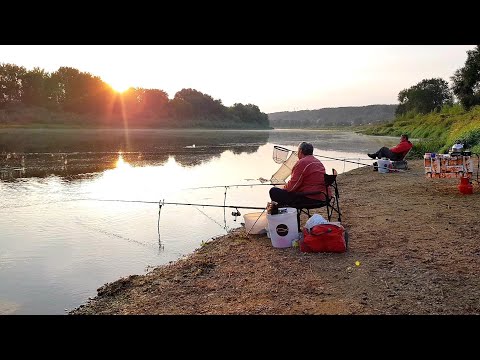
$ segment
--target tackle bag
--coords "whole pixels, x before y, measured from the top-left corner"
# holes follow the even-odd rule
[[[303,230],[303,239],[299,241],[299,247],[302,252],[327,252],[342,253],[347,250],[348,242],[348,236],[343,225],[331,223],[314,225],[311,229],[305,228]]]

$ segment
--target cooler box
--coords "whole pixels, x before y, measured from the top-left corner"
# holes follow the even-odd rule
[[[424,158],[425,176],[431,178],[459,178],[466,177],[471,178],[473,175],[473,160],[470,156],[445,154],[425,153]]]

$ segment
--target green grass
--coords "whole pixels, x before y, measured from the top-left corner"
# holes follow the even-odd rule
[[[437,113],[433,112],[428,114],[423,115],[408,113],[402,116],[398,117],[392,122],[385,124],[374,126],[358,132],[370,135],[380,135],[399,136],[406,132],[413,141],[414,146],[408,157],[417,158],[422,157],[425,152],[434,152],[443,153],[447,152],[456,141],[459,140],[468,145],[473,153],[480,153],[480,106],[475,107],[469,111],[465,111],[459,104],[451,106],[447,106]]]

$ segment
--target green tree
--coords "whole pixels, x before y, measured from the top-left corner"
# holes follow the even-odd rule
[[[177,97],[176,97],[169,102],[169,113],[171,117],[177,120],[191,119],[193,116],[193,108],[191,104],[187,101],[181,98]],[[174,125],[179,125],[178,123]]]
[[[459,100],[463,107],[467,110],[476,105],[480,105],[480,45],[476,45],[476,47],[472,50],[467,51],[468,56],[464,67],[457,70],[451,78],[453,84],[452,88],[455,95]]]
[[[240,103],[236,103],[228,109],[232,117],[236,120],[244,123],[257,124],[264,126],[269,126],[268,115],[264,113],[260,112],[258,106],[251,104],[245,105]]]
[[[143,107],[144,112],[150,112],[161,118],[167,117],[167,105],[169,101],[168,95],[165,91],[157,89],[146,89],[143,95],[142,101]]]
[[[47,79],[49,78],[49,74],[42,69],[35,67],[33,70],[29,71],[22,75],[21,80],[22,85],[21,88],[21,101],[27,105],[46,106],[48,102],[49,95],[47,85]]]
[[[105,92],[105,88],[104,83],[99,77],[95,77],[86,72],[81,72],[75,68],[65,67],[60,67],[52,76],[57,85],[57,89],[55,93],[56,100],[61,106],[63,110],[79,113],[87,113],[92,112],[92,109],[96,108],[96,102],[94,97]]]
[[[190,116],[194,118],[206,118],[217,119],[225,113],[225,109],[220,100],[214,100],[210,95],[204,94],[194,89],[182,89],[176,93],[173,100],[177,100],[173,103],[179,105],[182,109],[180,113],[187,111],[186,113],[191,112]],[[191,104],[189,106],[184,103],[186,103]]]
[[[8,64],[2,63],[0,66],[0,106],[7,104],[17,103],[21,101],[22,82],[22,78],[26,73],[26,68],[22,67],[12,64]]]
[[[452,92],[450,90],[446,81],[440,78],[424,79],[417,84],[407,89],[402,90],[398,95],[398,99],[400,103],[395,110],[395,115],[402,115],[408,112],[411,112],[425,114],[434,111],[439,111],[443,105],[452,104],[453,100]]]
[[[75,99],[82,95],[78,91],[77,80],[80,75],[80,71],[76,69],[68,67],[60,67],[56,72],[52,74],[52,77],[58,86],[58,90],[56,94],[56,99],[61,106],[66,110],[70,110]]]

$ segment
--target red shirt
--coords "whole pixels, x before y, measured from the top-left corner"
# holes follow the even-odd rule
[[[399,144],[394,147],[390,148],[391,151],[398,154],[402,154],[402,159],[406,154],[413,146],[413,145],[410,141],[403,139]]]
[[[312,155],[308,155],[297,161],[293,167],[291,177],[285,186],[284,189],[290,192],[307,192],[318,191],[320,190],[325,192],[325,184],[324,180],[325,168],[323,164],[316,158]],[[325,200],[324,194],[315,194],[311,195],[306,195],[307,197],[318,200]]]

